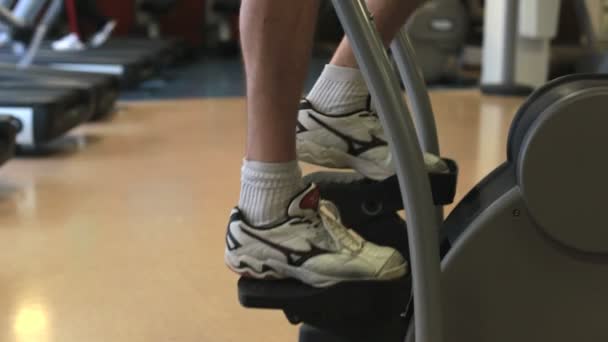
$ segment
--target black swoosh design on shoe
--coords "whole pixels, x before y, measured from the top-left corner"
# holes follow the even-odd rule
[[[226,244],[229,251],[233,251],[243,246],[236,240],[236,239],[231,232],[229,228],[228,228],[226,236]]]
[[[229,251],[232,251],[242,247],[242,246],[232,233],[231,234],[230,226],[233,222],[239,220],[241,215],[239,211],[235,211],[231,213],[231,214],[228,225],[227,224],[226,241],[226,245]]]
[[[253,271],[257,273],[258,271],[253,267],[247,263],[243,261],[240,261],[238,268],[241,269],[246,268]],[[264,264],[261,271],[263,273],[270,271],[276,272],[277,271],[272,268]]]
[[[241,226],[242,232],[246,234],[252,238],[257,240],[279,251],[285,255],[288,261],[288,265],[299,267],[307,261],[312,258],[323,254],[327,254],[331,253],[330,251],[320,248],[316,246],[308,241],[310,248],[308,251],[297,250],[286,247],[272,242],[257,235],[253,233]]]
[[[309,111],[308,114],[311,119],[321,126],[325,128],[343,140],[344,140],[348,147],[348,153],[354,156],[358,156],[370,150],[378,147],[387,146],[387,142],[370,133],[371,139],[370,141],[365,141],[355,138],[336,129],[331,126],[315,116],[312,112]]]
[[[296,131],[296,135],[297,134],[308,131],[308,130],[301,122],[297,121]]]

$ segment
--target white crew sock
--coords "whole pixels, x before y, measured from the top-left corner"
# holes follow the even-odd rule
[[[315,108],[324,113],[329,114],[343,114],[365,109],[368,101],[369,92],[361,73],[358,69],[343,67],[327,64],[307,97],[307,99]]]
[[[302,173],[297,161],[293,161],[284,163],[268,163],[244,160],[241,177],[241,191],[239,203],[239,207],[251,225],[258,226],[270,225],[279,222],[287,217],[287,209],[294,196],[304,188],[302,181]]]

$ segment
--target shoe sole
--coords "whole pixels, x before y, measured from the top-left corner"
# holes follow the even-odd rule
[[[343,282],[364,281],[389,281],[398,279],[404,276],[407,272],[407,263],[398,266],[384,271],[376,277],[372,278],[345,278],[333,277],[316,273],[301,267],[295,267],[287,264],[280,261],[271,259],[264,261],[245,255],[235,255],[226,250],[225,257],[225,263],[232,271],[244,277],[266,280],[273,280],[291,278],[299,280],[308,285],[319,288],[329,287]]]
[[[298,159],[305,162],[324,167],[341,169],[350,168],[355,170],[368,178],[375,180],[382,180],[394,175],[391,171],[382,168],[373,162],[360,158],[355,157],[336,148],[322,146],[308,140],[297,138],[297,143]]]

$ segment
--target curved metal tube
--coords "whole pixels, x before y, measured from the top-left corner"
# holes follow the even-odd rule
[[[432,199],[429,179],[425,168],[420,145],[416,137],[416,130],[400,90],[398,81],[378,33],[373,24],[363,0],[333,0],[334,6],[352,46],[364,77],[377,104],[382,122],[389,139],[409,223],[409,237],[415,309],[416,342],[442,342],[442,334],[440,288],[440,263],[438,245],[438,230],[439,224]]]

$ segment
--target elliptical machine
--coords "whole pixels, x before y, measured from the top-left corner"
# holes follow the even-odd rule
[[[456,164],[448,161],[451,171],[441,182],[425,172],[421,150],[437,153],[436,132],[428,95],[419,74],[407,36],[402,30],[392,46],[413,110],[410,115],[385,51],[363,0],[344,1],[334,0],[334,5],[352,45],[360,67],[374,97],[396,161],[397,177],[380,182],[357,179],[317,179],[327,198],[336,202],[344,222],[356,229],[359,222],[372,232],[361,232],[372,241],[395,246],[410,257],[411,277],[392,282],[346,283],[323,289],[314,288],[292,281],[263,281],[241,278],[238,285],[240,302],[246,307],[284,310],[291,323],[303,323],[300,334],[301,342],[406,341],[410,342],[555,341],[606,341],[608,337],[605,320],[608,315],[608,218],[603,212],[608,185],[604,172],[606,161],[601,156],[608,142],[604,127],[608,124],[608,77],[599,75],[574,75],[555,80],[536,91],[520,109],[511,127],[507,160],[470,191],[444,222],[437,206],[449,201],[457,172]],[[402,198],[408,222],[407,240],[398,225],[403,224],[394,214],[398,204],[398,198]]]
[[[453,82],[463,77],[459,75],[462,54],[464,50],[468,32],[470,19],[466,8],[461,0],[431,0],[424,3],[411,15],[406,24],[405,28],[416,53],[419,66],[423,73],[425,80],[431,84],[441,82]]]

